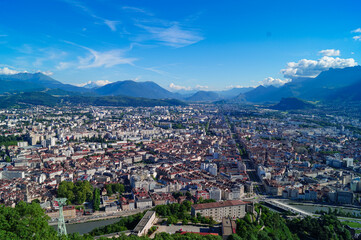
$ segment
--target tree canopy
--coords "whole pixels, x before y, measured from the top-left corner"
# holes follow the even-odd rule
[[[77,204],[82,204],[86,201],[92,201],[93,199],[93,188],[91,184],[87,181],[79,181],[74,184],[73,182],[64,181],[59,184],[58,193],[58,197],[63,197],[67,198],[68,203]]]
[[[5,205],[0,205],[0,239],[5,240],[22,240],[27,239],[31,240],[50,239],[58,239],[57,234],[54,228],[48,225],[49,218],[44,212],[40,205],[34,202],[30,204],[23,202],[19,202],[14,208],[3,206]]]

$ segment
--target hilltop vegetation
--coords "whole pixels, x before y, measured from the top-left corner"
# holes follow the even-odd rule
[[[305,239],[322,240],[326,239],[331,240],[352,240],[351,234],[335,216],[325,214],[318,218],[307,217],[302,219],[296,218],[290,220],[286,220],[277,213],[272,211],[265,207],[256,204],[255,209],[256,214],[247,214],[244,218],[236,220],[237,226],[236,234],[230,235],[229,240],[292,240]],[[0,204],[0,239],[9,240],[34,240],[32,239],[40,240],[44,239],[51,240],[55,239],[70,240],[90,240],[99,235],[133,229],[145,213],[140,213],[126,217],[122,217],[118,222],[101,228],[95,229],[89,234],[81,236],[78,234],[71,234],[67,236],[58,237],[54,228],[48,225],[49,218],[39,204],[34,202],[30,204],[23,202],[19,202],[14,209]],[[171,217],[176,215],[180,218],[186,213],[189,208],[189,203],[184,204],[159,206],[154,209],[158,215]],[[187,239],[221,240],[221,236],[203,236],[195,234],[170,234],[162,232],[155,235],[154,239],[159,240],[180,240]],[[123,235],[115,239],[121,240],[126,239],[141,240],[148,240],[148,237],[127,236]],[[172,212],[178,209],[180,212]]]
[[[261,240],[288,240],[307,239],[322,240],[326,239],[331,240],[351,240],[352,238],[351,234],[335,216],[327,215],[323,215],[319,218],[315,218],[307,217],[302,219],[300,218],[295,218],[291,220],[284,220],[278,213],[271,211],[267,208],[262,206],[256,205],[255,210],[257,212],[256,216],[252,214],[248,214],[242,219],[237,219],[237,235],[234,239]],[[261,211],[261,217],[258,216]]]
[[[166,106],[185,105],[182,101],[174,99],[154,99],[140,98],[120,96],[76,96],[69,94],[70,95],[55,96],[57,94],[65,94],[65,91],[56,91],[54,90],[50,92],[56,94],[52,95],[46,92],[27,92],[15,94],[11,94],[0,96],[0,108],[24,108],[30,105],[37,105],[51,107],[65,105],[106,106],[122,107],[126,107],[130,106],[137,107],[141,106],[143,107]]]

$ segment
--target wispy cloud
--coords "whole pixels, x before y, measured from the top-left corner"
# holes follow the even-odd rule
[[[142,8],[135,7],[129,6],[123,6],[122,9],[126,11],[139,13],[146,14],[146,15],[153,16],[153,13],[150,12]]]
[[[97,15],[88,7],[84,4],[78,1],[74,0],[62,0],[65,2],[73,6],[78,8],[93,18],[101,21],[107,26],[109,27],[111,31],[116,31],[117,29],[117,25],[122,22],[118,21],[115,21],[104,18]]]
[[[33,66],[36,67],[42,67],[44,63],[51,61],[57,60],[62,60],[68,54],[64,51],[60,51],[52,49],[45,48],[43,49],[38,49],[37,54],[41,55],[39,56],[37,56],[33,62]]]
[[[164,45],[178,48],[187,46],[198,42],[204,39],[198,32],[193,29],[187,28],[189,29],[183,28],[177,23],[173,23],[171,26],[161,26],[163,27],[155,26],[150,26],[142,24],[137,24],[135,25],[147,31],[150,35],[150,40],[154,40],[159,42]]]
[[[361,33],[361,28],[357,28],[357,29],[350,31],[353,33]]]
[[[73,66],[74,65],[76,64],[69,62],[60,62],[56,67],[57,70],[64,70],[69,68]]]
[[[79,61],[77,64],[77,68],[81,69],[90,68],[105,67],[107,68],[122,64],[135,65],[132,63],[138,59],[132,58],[125,57],[126,52],[130,50],[126,49],[126,50],[122,49],[114,49],[106,51],[97,51],[93,49],[67,41],[63,41],[69,44],[79,47],[88,51],[88,55],[84,57],[78,57]],[[64,69],[71,66],[75,63],[67,62],[61,62],[57,67],[58,70]]]
[[[117,26],[118,23],[119,25],[120,21],[113,21],[105,19],[104,18],[104,22],[112,31],[116,31],[117,30],[116,26]]]
[[[357,36],[354,36],[353,39],[357,41],[361,41],[361,35]]]
[[[164,76],[169,77],[167,78],[179,79],[179,77],[175,76],[168,72],[162,69],[170,67],[168,66],[173,66],[178,64],[171,63],[169,64],[167,64],[159,66],[146,67],[138,66],[134,66],[143,70],[150,71],[158,74]]]
[[[107,51],[102,52],[96,51],[92,49],[87,50],[91,53],[90,54],[89,56],[84,58],[80,58],[80,66],[77,68],[84,68],[105,67],[110,67],[121,64],[128,64],[133,65],[133,62],[137,60],[136,58],[128,58],[124,57],[124,50],[120,49],[115,49]]]
[[[161,75],[168,75],[169,73],[165,71],[161,70],[156,67],[145,67],[142,69],[157,73]]]

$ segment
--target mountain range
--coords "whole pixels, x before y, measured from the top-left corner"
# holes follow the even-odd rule
[[[357,101],[361,100],[361,66],[356,66],[339,69],[331,69],[321,72],[317,77],[311,78],[295,78],[290,82],[280,87],[268,86],[264,86],[240,88],[234,88],[223,91],[192,91],[172,92],[165,89],[152,81],[142,82],[128,80],[115,82],[102,86],[98,86],[93,84],[82,87],[62,83],[48,76],[41,73],[21,73],[10,75],[0,75],[0,94],[7,94],[23,92],[45,91],[50,95],[86,96],[113,97],[118,96],[138,98],[157,99],[175,99],[192,102],[211,102],[218,101],[242,103],[254,103],[277,102],[284,98],[296,98],[313,101]]]
[[[279,103],[275,105],[270,107],[271,109],[284,111],[293,110],[299,110],[310,109],[315,108],[315,105],[305,101],[295,98],[282,98],[280,102]]]
[[[275,102],[279,101],[283,98],[295,97],[306,100],[319,101],[325,100],[329,101],[340,100],[340,101],[347,100],[355,101],[361,99],[361,66],[356,66],[354,67],[349,67],[341,69],[336,69],[330,68],[329,70],[321,72],[317,77],[311,78],[300,78],[292,81],[280,87],[268,86],[269,87],[259,86],[253,90],[241,94],[232,100],[237,100],[240,102],[251,102],[255,103],[268,102]]]
[[[172,99],[187,100],[196,102],[201,101],[212,101],[222,99],[231,98],[254,88],[235,88],[223,91],[203,91],[189,92],[185,91],[183,94],[169,91],[163,88],[157,84],[151,81],[143,82],[133,81],[131,80],[119,81],[100,86],[93,82],[88,83],[82,87],[76,86],[69,84],[65,84],[39,72],[37,73],[21,73],[10,75],[0,75],[0,94],[8,93],[21,92],[42,91],[46,89],[56,89],[66,91],[62,94],[76,95],[109,96],[122,96],[143,98],[156,99]]]

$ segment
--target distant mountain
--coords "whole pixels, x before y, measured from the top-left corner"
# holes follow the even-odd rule
[[[199,91],[197,92],[191,96],[185,99],[188,101],[199,102],[207,102],[220,100],[220,97],[218,93],[210,91]]]
[[[0,93],[9,93],[23,91],[28,91],[41,90],[45,87],[39,84],[21,81],[16,80],[12,81],[7,80],[0,80]],[[0,78],[1,79],[1,75]]]
[[[49,94],[45,92],[23,92],[25,93],[11,94],[0,96],[0,108],[19,108],[26,107],[30,105],[38,105],[52,107],[59,105],[68,105],[101,106],[131,106],[135,107],[142,106],[147,107],[162,106],[187,105],[183,102],[175,99],[167,99],[163,100],[159,99],[152,99],[140,98],[117,96],[86,96],[82,95],[62,96],[56,96]]]
[[[273,86],[268,86],[266,87],[261,85],[256,88],[250,91],[243,94],[241,94],[236,98],[241,99],[243,99],[243,101],[252,102],[256,102],[254,103],[261,102],[276,102],[280,100],[282,98],[278,96],[288,95],[292,96],[292,94],[284,93],[280,92],[281,89]],[[287,87],[283,90],[288,91]]]
[[[361,101],[361,80],[357,82],[346,87],[340,88],[333,93],[329,95],[326,99],[326,100],[331,102],[338,101],[343,101],[341,102],[348,101]]]
[[[25,93],[7,95],[3,96],[0,96],[0,108],[15,108],[13,107],[20,108],[25,107],[29,105],[40,105],[45,106],[52,107],[56,105],[60,102],[60,98],[55,97],[49,94],[42,92],[23,92]]]
[[[157,84],[153,82],[149,81],[145,82],[137,82],[130,80],[120,81],[108,84],[102,87],[93,90],[100,95],[107,96],[115,96],[119,95],[133,97],[139,97],[155,99],[174,98],[180,98],[180,94],[173,93],[161,87]]]
[[[234,88],[227,90],[220,91],[216,91],[216,92],[220,97],[225,99],[229,98],[233,98],[239,95],[250,91],[254,89],[254,87],[244,87],[240,88]]]
[[[280,102],[277,104],[269,108],[283,111],[292,110],[296,110],[311,109],[316,107],[312,104],[304,101],[300,99],[294,98],[282,98]]]
[[[244,101],[256,103],[263,102],[276,102],[281,100],[282,98],[295,97],[307,100],[322,100],[329,99],[330,96],[337,96],[337,92],[344,87],[344,92],[349,87],[361,81],[361,66],[357,66],[353,67],[349,67],[341,69],[331,69],[321,72],[316,78],[298,78],[278,88],[272,86],[268,87],[260,86],[255,89],[240,95],[235,98]]]
[[[58,81],[57,81],[50,77],[39,72],[37,73],[21,73],[10,75],[0,75],[0,83],[2,86],[0,89],[0,93],[10,92],[27,91],[32,91],[36,90],[49,88],[54,89],[61,89],[66,91],[79,92],[88,92],[89,90],[79,87],[68,84],[64,84]]]
[[[246,88],[233,88],[228,90],[218,91],[205,91],[185,90],[177,91],[178,95],[177,98],[182,99],[187,101],[202,102],[210,102],[234,98],[235,97],[241,93],[245,93],[255,88],[251,87],[248,87]]]
[[[181,96],[185,98],[190,96],[197,92],[199,90],[188,90],[180,89],[182,90],[173,91],[173,93],[180,94]]]

